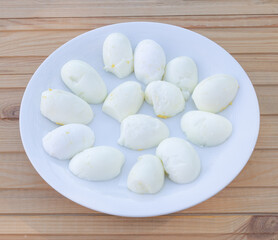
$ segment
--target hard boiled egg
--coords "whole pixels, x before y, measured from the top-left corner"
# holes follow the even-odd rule
[[[141,88],[141,86],[139,83],[132,81],[128,81],[124,83],[123,83],[117,87],[109,94],[104,103],[102,109],[102,111],[109,115],[120,122],[125,118],[130,115],[137,113],[143,103],[144,99],[144,93]]]
[[[136,193],[144,194],[145,193],[151,193],[149,194],[157,193],[163,187],[164,181],[164,171],[162,163],[160,159],[153,155],[149,154],[145,155],[143,155],[138,158],[138,160],[132,168],[128,176],[127,185],[130,190]]]
[[[153,81],[157,81],[162,79],[164,72],[166,61],[166,57],[164,51],[160,45],[154,41],[149,39],[148,39],[141,41],[137,46],[135,50],[134,57],[134,69],[135,75],[137,79],[138,80],[146,84],[147,84]]]
[[[238,84],[237,80],[233,77],[228,75],[222,74],[216,74],[201,81],[196,87],[192,95],[192,99],[194,100],[196,107],[200,110],[215,113],[217,113],[225,109],[232,102],[236,95],[238,90]]]
[[[71,160],[69,164],[69,168],[72,173],[78,177],[84,179],[92,181],[103,181],[112,179],[118,176],[125,161],[124,155],[118,150],[112,147],[104,146],[99,146],[97,147],[89,148],[74,156]]]
[[[159,145],[156,150],[156,154],[162,161],[166,172],[171,180],[179,184],[192,182],[194,180],[199,176],[201,168],[201,163],[198,155],[196,151],[190,143],[185,140],[180,138],[172,137],[173,138],[168,138],[162,141]]]
[[[94,133],[88,126],[81,124],[68,124],[57,128],[47,134],[42,140],[43,146],[46,152],[51,156],[60,159],[70,159],[76,154],[84,150],[85,149],[93,146],[95,139]]]
[[[181,91],[178,87],[171,83],[163,81],[154,81],[156,82],[152,82],[146,87],[145,94],[145,98],[147,102],[153,106],[155,114],[159,117],[164,118],[166,118],[171,117],[184,110],[185,105],[185,101]]]
[[[64,65],[61,70],[61,76],[63,81],[69,89],[78,96],[89,103],[97,104],[103,102],[107,94],[106,86],[104,82],[101,77],[94,68],[87,63],[83,61],[79,60],[71,60]]]
[[[216,114],[207,112],[199,111],[191,111],[184,114],[181,120],[181,127],[183,131],[186,135],[189,141],[195,144],[202,146],[214,146],[218,145],[222,143],[231,135],[232,131],[232,126],[231,122],[224,117]]]
[[[181,89],[182,93],[186,101],[188,99],[191,93],[192,93],[198,82],[198,74],[197,67],[194,61],[190,58],[185,56],[183,56],[175,58],[168,63],[165,70],[164,81],[166,81],[174,84]]]
[[[119,78],[123,78],[128,76],[129,74],[133,72],[133,53],[131,45],[129,39],[124,35],[120,33],[111,33],[105,40],[103,46],[103,59],[105,67],[104,68],[105,70],[114,74]]]
[[[167,126],[163,122],[156,118],[147,115],[141,114],[134,114],[136,115],[131,115],[124,119],[121,124],[121,132],[120,137],[117,142],[121,145],[134,150],[141,150],[151,148],[157,146],[161,141],[169,136],[169,131]]]
[[[43,92],[41,96],[41,100],[40,109],[42,114],[50,120],[57,124],[62,125],[72,123],[81,123],[86,124],[90,122],[93,118],[93,112],[89,104],[77,96],[71,93],[62,90],[54,89],[50,89]]]

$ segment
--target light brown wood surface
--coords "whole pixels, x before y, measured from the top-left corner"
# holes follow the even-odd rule
[[[30,0],[13,1],[0,0],[0,239],[15,240],[22,239],[81,240],[94,239],[104,240],[111,239],[171,239],[175,240],[188,239],[195,240],[206,239],[210,240],[243,239],[278,240],[278,0],[233,0],[229,1],[219,0],[172,0],[146,0],[142,1],[124,0],[71,0],[67,1],[57,0],[44,1]],[[128,21],[154,21],[177,25],[200,33],[221,45],[235,57],[247,72],[254,86],[259,99],[261,115],[261,127],[258,141],[255,150],[245,168],[229,186],[212,198],[192,208],[165,216],[149,218],[137,218],[133,219],[111,216],[84,208],[63,197],[46,184],[30,164],[21,143],[18,124],[20,102],[25,88],[32,74],[47,56],[58,47],[72,38],[89,30],[109,24]]]

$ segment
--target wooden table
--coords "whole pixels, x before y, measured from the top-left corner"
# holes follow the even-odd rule
[[[28,0],[8,1],[0,0],[0,172],[0,239],[10,240],[21,239],[99,239],[188,239],[192,240],[207,239],[219,240],[230,239],[278,239],[278,29],[278,0],[242,0],[219,1],[201,0],[197,1],[167,0],[160,1],[156,0],[135,1],[131,0],[101,1],[56,0],[50,1]],[[18,124],[20,102],[25,88],[31,76],[44,59],[58,47],[74,37],[89,30],[109,24],[128,21],[153,21],[173,24],[193,30],[217,42],[233,55],[246,70],[254,85],[260,102],[261,118],[261,128],[256,148],[250,160],[242,172],[229,186],[209,200],[195,207],[170,215],[151,218],[126,218],[111,216],[84,208],[65,198],[48,186],[36,172],[26,157],[21,142]]]

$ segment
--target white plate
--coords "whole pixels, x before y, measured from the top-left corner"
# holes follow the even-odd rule
[[[234,58],[222,48],[210,40],[194,32],[175,26],[157,23],[133,22],[107,26],[88,32],[77,37],[60,47],[45,60],[37,70],[28,84],[21,104],[20,115],[20,129],[22,141],[26,152],[32,164],[44,180],[57,191],[73,201],[91,209],[115,215],[135,217],[143,217],[167,214],[191,207],[213,196],[231,182],[238,174],[246,164],[254,148],[258,136],[260,116],[257,98],[253,87],[246,73]],[[95,146],[106,145],[117,147],[126,155],[126,162],[120,175],[115,180],[104,182],[91,182],[79,179],[70,173],[68,169],[68,161],[60,161],[49,156],[44,152],[41,142],[42,137],[57,126],[40,114],[40,97],[42,92],[49,88],[55,88],[68,90],[61,80],[60,69],[66,62],[72,59],[84,60],[92,65],[104,79],[109,91],[126,80],[136,81],[134,74],[122,80],[103,70],[102,53],[102,45],[105,38],[112,32],[121,32],[129,38],[133,47],[140,41],[147,38],[157,41],[164,48],[167,58],[167,62],[175,57],[183,55],[189,56],[195,60],[198,67],[200,80],[213,74],[220,73],[230,74],[237,78],[240,87],[233,104],[220,113],[231,121],[233,125],[233,134],[224,144],[216,147],[202,148],[195,146],[200,156],[202,164],[201,175],[194,183],[179,185],[167,180],[164,187],[157,195],[140,195],[130,192],[125,185],[129,171],[140,155],[148,153],[155,154],[155,149],[140,151],[132,151],[118,145],[117,141],[120,131],[120,124],[100,111],[102,105],[91,105],[96,116],[90,126],[94,130],[96,138]],[[186,138],[180,128],[180,119],[183,113],[196,108],[190,98],[184,112],[172,118],[163,120],[169,127],[171,136]],[[139,112],[154,116],[152,107],[145,103]]]

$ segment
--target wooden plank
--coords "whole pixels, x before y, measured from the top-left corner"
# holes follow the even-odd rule
[[[260,131],[258,139],[256,146],[257,149],[277,149],[278,145],[278,116],[261,116]]]
[[[19,132],[18,119],[11,119],[10,117],[18,118],[18,113],[19,105],[18,103],[9,105],[7,106],[5,102],[2,105],[1,100],[2,93],[0,90],[0,115],[4,117],[4,119],[0,120],[0,152],[24,152],[22,145]],[[261,121],[260,132],[258,140],[256,147],[258,149],[278,149],[278,116],[261,116]],[[4,112],[3,109],[7,109]]]
[[[14,75],[1,75],[0,73],[0,88],[25,88],[27,85],[32,76],[32,74],[28,74]]]
[[[185,28],[211,28],[254,27],[278,27],[278,15],[226,15],[194,16],[188,16],[184,15],[182,16],[154,16],[132,17],[119,16],[119,17],[83,17],[75,18],[73,17],[65,18],[14,18],[0,19],[0,31],[13,31],[17,30],[21,31],[28,30],[66,30],[83,29],[85,30],[98,28],[107,25],[118,23],[140,21],[159,22],[179,26]]]
[[[243,214],[244,213],[254,214],[255,213],[263,213],[276,214],[278,210],[278,188],[265,188],[267,187],[259,188],[232,188],[228,187],[210,199],[192,208],[183,211],[180,213],[198,213],[202,214],[207,213],[211,214],[212,213],[232,214],[239,213]]]
[[[0,57],[0,80],[2,85],[3,83],[1,82],[5,82],[5,80],[2,75],[8,75],[29,74],[33,74],[40,64],[44,61],[46,57],[36,56],[29,57],[23,56],[25,57]]]
[[[274,85],[276,86],[255,86],[255,90],[258,98],[260,109],[260,111],[262,115],[267,114],[278,114],[278,86]]]
[[[0,189],[50,189],[50,188],[37,173],[29,161],[25,153],[0,153]],[[255,150],[252,156],[246,166],[236,179],[228,187],[278,187],[278,150]]]
[[[84,30],[73,30],[71,31],[23,31],[25,32],[16,31],[0,32],[0,52],[1,50],[0,56],[47,56],[60,46],[71,39],[85,32]],[[16,48],[13,46],[17,46]]]
[[[25,153],[1,153],[0,156],[0,188],[9,189],[29,188],[44,189],[50,189],[50,187],[39,175],[33,167],[30,162]],[[23,152],[23,148],[21,146],[22,150]],[[20,142],[19,138],[18,139]]]
[[[261,214],[278,214],[278,188],[232,188],[228,187],[210,199],[192,208],[190,208],[174,214],[174,215],[193,214]],[[90,214],[94,215],[99,213],[81,206],[67,199],[52,189],[0,189],[0,215],[13,214],[40,214],[44,215],[61,214]]]
[[[19,117],[19,112],[21,101],[24,91],[24,89],[0,89],[0,119],[8,119],[17,120]]]
[[[227,29],[223,28],[223,29],[218,28],[216,29],[195,29],[194,31],[201,34],[214,41],[231,53],[277,53],[278,41],[278,32],[276,28],[237,28]],[[273,38],[277,38],[277,40]]]
[[[57,48],[69,40],[87,31],[85,30],[51,30],[47,31],[5,31],[0,32],[0,56],[46,56],[53,52]],[[219,44],[232,54],[237,53],[278,53],[278,32],[276,28],[233,28],[229,29],[223,28],[213,28],[211,29],[195,29],[195,31],[209,38]]]
[[[229,186],[230,187],[278,187],[278,150],[255,150],[247,164],[243,170]]]
[[[127,1],[123,0],[114,1],[106,0],[93,0],[95,1],[85,0],[81,1],[75,0],[70,0],[65,4],[64,0],[46,1],[48,2],[31,0],[13,1],[0,0],[0,6],[1,18],[19,18],[42,17],[84,17],[107,16],[152,16],[183,15],[212,15],[235,14],[278,14],[278,3],[275,1],[260,1],[250,0],[242,1],[238,0],[230,1],[220,1],[218,0],[213,2],[206,0],[201,0],[197,1],[191,0],[184,1],[178,0],[169,1],[165,0],[158,1],[154,0],[134,1],[130,0]]]
[[[0,152],[24,152],[24,150],[21,141],[19,129],[19,121],[16,119],[2,119],[4,120],[0,120]]]
[[[112,234],[106,235],[48,235],[50,234],[44,235],[28,235],[30,234],[14,235],[11,234],[7,235],[0,235],[0,239],[7,240],[23,240],[21,239],[33,240],[89,240],[87,239],[94,240],[109,240],[113,239],[130,240],[144,240],[148,239],[155,240],[170,240],[168,239],[177,240],[183,240],[187,239],[194,240],[205,240],[203,239],[210,240],[278,240],[278,236],[274,233],[268,233],[258,234],[260,233],[252,234],[239,234],[235,233],[229,234],[173,234],[162,234],[158,233],[154,235],[153,234],[133,235],[121,235],[117,234],[117,235]]]
[[[277,66],[278,64],[278,54],[233,54],[233,56],[248,73],[257,72],[263,72],[266,74],[273,72],[278,72]],[[277,85],[278,84],[278,80],[276,80]],[[261,82],[265,84],[267,83],[263,82]]]
[[[170,216],[143,218],[129,218],[109,216],[63,216],[55,215],[53,216],[0,216],[0,233],[5,234],[80,234],[84,235],[89,234],[123,234],[121,235],[129,234],[136,235],[161,233],[160,234],[211,234],[247,233],[278,233],[278,216],[252,216],[248,215],[210,216]]]
[[[249,77],[253,84],[258,85],[277,85],[278,81],[278,72],[247,72]]]
[[[249,74],[255,73],[268,74],[274,78],[276,77],[275,73],[278,74],[278,67],[277,69],[278,61],[278,54],[250,54],[233,54],[233,56]],[[29,74],[33,74],[40,64],[45,60],[46,56],[28,56],[30,57],[22,56],[16,57],[0,57],[0,83],[5,81],[1,75],[8,75]],[[267,79],[258,83],[264,84],[268,84]],[[277,78],[276,81],[271,79],[270,83],[274,83],[278,84]]]

